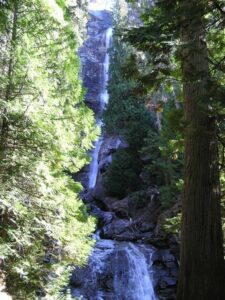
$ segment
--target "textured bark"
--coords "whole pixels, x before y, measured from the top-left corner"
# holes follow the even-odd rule
[[[183,28],[181,34],[181,39],[183,43],[182,58],[183,91],[185,104],[185,119],[187,125],[185,135],[185,185],[184,189],[182,231],[181,254],[181,264],[180,277],[178,289],[178,300],[221,300],[225,299],[224,279],[225,280],[222,239],[222,233],[220,209],[220,192],[218,158],[215,119],[211,116],[209,104],[210,94],[209,89],[210,75],[208,63],[207,46],[204,40],[204,25],[202,17],[206,3],[204,0],[183,0],[184,10],[187,15],[183,21]],[[193,18],[193,9],[194,7],[195,13]]]

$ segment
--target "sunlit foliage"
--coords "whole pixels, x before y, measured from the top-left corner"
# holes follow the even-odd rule
[[[5,260],[5,268],[6,280],[9,291],[18,299],[36,299],[36,294],[45,295],[45,286],[52,277],[50,270],[58,273],[62,266],[70,262],[81,264],[85,262],[92,243],[90,235],[94,228],[94,220],[89,217],[83,204],[77,197],[82,187],[70,178],[69,173],[78,171],[89,159],[86,153],[96,136],[93,113],[86,107],[83,101],[84,93],[79,77],[79,61],[76,54],[77,46],[73,25],[69,18],[67,5],[64,1],[24,0],[1,2],[1,14],[4,18],[0,18],[0,42],[1,46],[0,61],[0,109],[1,113],[0,126],[0,182],[1,227],[0,252]]]

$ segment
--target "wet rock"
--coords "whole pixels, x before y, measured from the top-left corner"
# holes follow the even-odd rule
[[[100,205],[101,207],[101,203],[98,202],[101,202],[105,197],[105,191],[103,183],[103,179],[102,176],[98,175],[95,187],[92,190],[92,196]]]
[[[115,214],[112,212],[103,212],[102,210],[101,217],[102,224],[109,226],[108,225],[108,224],[112,224],[114,217],[115,219]]]
[[[99,171],[100,173],[104,173],[108,168],[112,162],[112,155],[109,155],[105,157],[99,162]]]
[[[114,199],[116,198],[106,197],[103,201],[107,209],[111,211],[114,211],[116,215],[120,218],[130,218],[129,213],[129,198],[126,198],[122,200]]]
[[[129,147],[128,146],[128,145],[122,137],[115,135],[111,136],[107,135],[104,138],[104,143],[101,148],[100,155],[100,161],[116,152],[116,150],[123,148]]]
[[[176,286],[177,282],[177,280],[175,278],[167,276],[168,277],[165,277],[161,280],[160,284],[165,286],[166,287]]]
[[[100,234],[102,238],[115,239],[121,241],[136,241],[146,243],[151,243],[159,246],[166,247],[165,237],[153,234],[161,208],[160,203],[158,199],[158,192],[155,188],[151,188],[146,191],[141,191],[137,194],[132,195],[120,200],[115,198],[109,197],[104,197],[101,199],[96,199],[97,205],[101,207],[105,211],[109,211],[114,213],[115,217],[110,223],[103,227]]]
[[[121,234],[127,230],[125,229],[128,229],[130,225],[130,223],[128,220],[115,218],[112,222],[108,224],[103,227],[100,233],[100,236],[103,238],[110,239],[114,239],[116,236]]]
[[[144,219],[143,224],[142,222],[139,226],[139,230],[144,233],[144,232],[148,232],[153,230],[155,228],[155,224],[152,222],[148,222],[145,220]]]
[[[70,283],[73,287],[78,288],[78,287],[81,288],[83,286],[84,282],[84,278],[86,278],[86,277],[89,273],[91,271],[89,267],[88,266],[86,267],[80,268],[78,267],[75,269],[70,280]]]
[[[160,292],[158,292],[158,296],[159,300],[176,300],[176,292],[175,294],[174,289],[166,288],[164,290],[160,290]]]
[[[167,299],[175,300],[176,298],[176,291],[178,276],[178,267],[177,260],[174,256],[170,250],[157,250],[153,253],[152,257],[154,277],[154,285],[157,291],[160,300]]]

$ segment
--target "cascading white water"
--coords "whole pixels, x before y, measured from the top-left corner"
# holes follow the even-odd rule
[[[111,27],[106,30],[104,37],[105,41],[105,50],[106,48],[104,63],[103,61],[102,68],[102,72],[101,76],[102,80],[101,85],[101,92],[99,97],[101,112],[102,112],[108,102],[109,96],[108,92],[107,87],[109,76],[109,69],[110,59],[109,55],[108,50],[111,44],[112,36],[112,29]],[[88,186],[89,188],[93,188],[95,187],[98,173],[98,159],[99,153],[102,143],[102,136],[100,136],[100,138],[96,141],[94,146],[94,150],[92,153],[92,159],[89,170],[89,181]],[[97,121],[99,127],[101,127],[101,120]]]
[[[77,289],[73,289],[72,294],[77,297],[81,297],[81,299],[98,300],[157,300],[154,290],[151,278],[152,268],[152,262],[151,257],[155,250],[148,245],[143,245],[125,242],[120,242],[109,240],[98,239],[95,247],[89,260],[87,271],[83,275],[84,284],[82,290]]]
[[[102,108],[104,109],[104,107],[108,104],[109,96],[107,88],[107,85],[109,77],[109,69],[110,59],[108,51],[106,51],[105,59],[103,65],[103,75],[102,90],[100,99]],[[105,41],[106,49],[108,50],[111,44],[112,36],[112,29],[111,27],[107,29],[105,36]]]
[[[98,159],[99,153],[102,143],[102,139],[101,137],[95,142],[94,149],[94,150],[92,154],[92,161],[90,165],[89,174],[89,188],[94,188],[96,184],[97,177],[98,171]]]
[[[116,252],[116,261],[117,269],[115,269],[114,284],[114,289],[116,292],[115,300],[121,300],[119,299],[128,300],[156,300],[150,272],[148,263],[144,254],[141,252],[140,247],[132,243],[128,243],[122,250]],[[121,265],[120,261],[121,251],[123,251],[124,259],[127,259],[127,263]]]

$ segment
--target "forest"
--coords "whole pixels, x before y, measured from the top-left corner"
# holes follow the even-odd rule
[[[225,300],[225,58],[225,0],[0,0],[0,300],[71,300]]]

